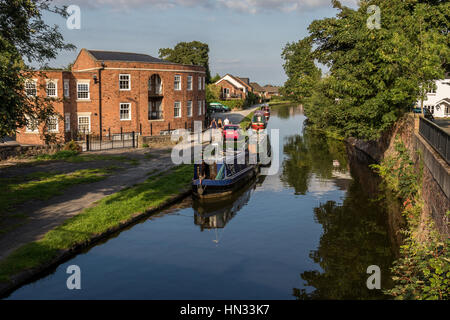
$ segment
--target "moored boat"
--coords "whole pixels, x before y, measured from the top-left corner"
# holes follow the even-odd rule
[[[258,164],[251,164],[249,160],[249,153],[246,149],[245,151],[226,151],[221,159],[206,159],[200,164],[194,164],[194,178],[192,182],[192,191],[194,196],[201,198],[215,198],[229,195],[243,186],[251,179],[258,175],[259,169]]]
[[[265,116],[264,111],[260,110],[256,110],[252,118],[251,129],[257,131],[266,129],[267,125],[267,121]]]

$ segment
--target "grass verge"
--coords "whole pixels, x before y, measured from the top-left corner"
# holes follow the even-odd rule
[[[101,234],[142,213],[163,204],[189,186],[192,176],[192,165],[184,165],[152,177],[138,185],[122,190],[99,201],[95,207],[88,208],[78,215],[67,220],[60,226],[48,232],[43,239],[25,245],[17,249],[0,263],[0,282],[7,282],[11,276],[23,271],[37,267],[52,260],[62,251],[87,242],[93,237]]]
[[[79,170],[68,174],[64,174],[53,172],[38,172],[23,176],[19,176],[12,178],[4,178],[0,179],[0,216],[11,209],[15,206],[30,200],[46,200],[54,196],[62,194],[64,190],[71,186],[79,184],[96,182],[105,178],[117,168],[115,167],[107,167],[109,168]]]
[[[108,155],[88,154],[81,154],[77,152],[68,150],[63,150],[57,152],[53,154],[44,154],[35,156],[35,160],[39,162],[46,161],[56,160],[60,160],[73,163],[85,162],[94,161],[105,161],[109,160],[116,161],[125,162],[136,166],[139,162],[137,159],[133,159],[125,156]]]
[[[249,114],[240,122],[240,126],[243,130],[247,130],[250,126],[252,121],[253,116],[255,112],[254,111]]]

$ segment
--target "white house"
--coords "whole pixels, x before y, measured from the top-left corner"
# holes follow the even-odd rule
[[[430,89],[426,97],[423,102],[423,106],[429,110],[435,118],[444,117],[450,117],[450,78],[447,73],[445,80],[437,80],[435,83],[437,88]],[[421,101],[418,101],[418,106],[421,107]]]

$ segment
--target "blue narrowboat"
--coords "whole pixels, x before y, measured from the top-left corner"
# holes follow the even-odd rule
[[[192,183],[192,189],[194,197],[203,198],[215,198],[229,195],[244,185],[251,179],[258,175],[259,169],[258,165],[249,163],[249,156],[248,149],[244,151],[228,151],[219,159],[206,159],[200,164],[194,164],[194,177]]]

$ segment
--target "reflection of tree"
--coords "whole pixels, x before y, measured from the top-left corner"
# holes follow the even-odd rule
[[[344,144],[339,140],[328,138],[324,135],[315,131],[305,128],[303,136],[291,136],[287,138],[284,147],[284,152],[287,157],[283,164],[283,173],[281,179],[294,188],[296,194],[305,194],[308,190],[308,185],[311,178],[314,174],[322,179],[331,179],[334,169],[345,173],[347,170],[347,156]],[[338,160],[340,164],[336,169],[333,165],[333,160]]]
[[[355,179],[350,186],[347,196],[341,206],[332,201],[323,204],[314,210],[316,221],[323,225],[323,232],[318,249],[310,253],[310,258],[322,268],[323,272],[315,271],[306,271],[301,274],[301,278],[306,281],[306,285],[315,288],[314,292],[308,293],[303,289],[293,289],[293,295],[299,299],[375,299],[384,297],[379,290],[367,290],[366,281],[369,276],[366,272],[368,265],[378,265],[381,269],[382,289],[390,287],[388,271],[393,258],[387,233],[386,214],[380,202],[372,201],[362,185]]]
[[[293,106],[291,105],[279,105],[281,106],[272,107],[273,110],[275,108],[277,116],[282,119],[286,119],[290,117],[290,110],[291,110]]]

